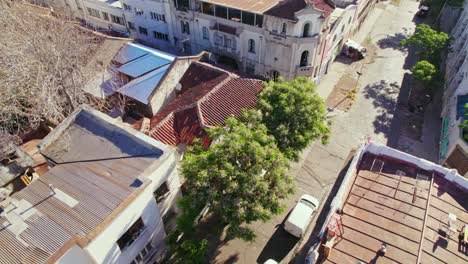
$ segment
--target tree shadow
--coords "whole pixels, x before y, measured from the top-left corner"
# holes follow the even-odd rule
[[[406,50],[406,48],[400,45],[400,41],[406,38],[408,36],[405,34],[401,33],[397,33],[393,35],[387,35],[387,37],[385,38],[380,39],[377,41],[377,45],[382,49],[388,49],[388,48],[397,50],[402,51]]]
[[[376,110],[378,114],[375,119],[373,123],[374,127],[374,131],[377,135],[382,133],[388,137],[392,131],[392,125],[394,120],[394,116],[397,104],[397,99],[400,88],[397,82],[389,83],[382,79],[381,81],[367,86],[363,88],[364,95],[366,99],[371,99],[372,103]]]
[[[279,262],[283,260],[295,246],[299,240],[299,239],[293,236],[284,230],[283,226],[285,221],[289,215],[289,214],[284,218],[282,223],[276,226],[276,230],[267,243],[261,252],[257,259],[257,263],[263,263],[269,259],[275,260],[275,261]]]

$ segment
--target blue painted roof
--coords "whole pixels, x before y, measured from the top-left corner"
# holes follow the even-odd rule
[[[173,61],[175,60],[175,56],[164,52],[141,45],[132,43],[121,49],[113,60],[122,64],[117,70],[122,73],[132,78],[132,80],[118,90],[118,92],[135,99],[147,105],[150,96],[153,91],[159,84],[161,80],[165,75]]]
[[[121,49],[114,58],[114,62],[115,61],[121,64],[124,64],[141,57],[148,54],[150,52],[139,47],[134,45],[127,45]]]
[[[120,93],[135,99],[147,105],[149,98],[148,98],[154,89],[159,83],[166,72],[170,65],[166,65],[156,70],[151,72],[148,74],[136,79],[119,89]]]
[[[169,64],[173,61],[159,56],[151,53],[144,56],[121,66],[118,70],[123,73],[133,78],[136,78],[145,74],[151,71],[159,68]]]

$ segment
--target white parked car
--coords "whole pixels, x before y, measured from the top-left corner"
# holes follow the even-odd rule
[[[319,206],[319,200],[309,195],[303,195],[298,202],[292,211],[287,219],[284,224],[284,229],[289,233],[296,237],[300,238],[304,233],[307,229],[311,221],[313,214]]]

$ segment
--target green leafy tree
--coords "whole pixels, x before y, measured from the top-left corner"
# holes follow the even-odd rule
[[[190,201],[197,206],[208,205],[212,213],[228,226],[228,237],[239,237],[246,240],[252,240],[255,236],[253,231],[244,225],[258,220],[267,221],[274,215],[280,214],[284,210],[283,199],[293,192],[293,182],[291,177],[286,174],[288,162],[278,149],[274,138],[267,133],[267,128],[256,119],[245,118],[242,122],[232,117],[227,119],[225,127],[217,127],[209,129],[208,133],[214,141],[210,148],[204,148],[197,144],[187,150],[182,166],[182,171],[186,181]]]
[[[433,78],[434,74],[436,73],[436,69],[434,65],[426,60],[423,60],[418,62],[411,68],[411,72],[413,73],[415,79],[419,80],[427,84],[430,83]]]
[[[433,63],[438,62],[440,54],[444,49],[448,47],[450,40],[448,34],[434,30],[430,26],[426,24],[421,24],[417,26],[417,27],[413,35],[401,40],[400,44],[407,47],[410,46],[418,47],[421,51],[417,53],[422,59],[430,61]]]
[[[465,117],[463,121],[459,126],[459,127],[463,129],[463,134],[464,140],[468,142],[468,102],[464,107]]]
[[[189,264],[199,264],[206,263],[207,257],[207,240],[199,238],[195,225],[195,220],[201,210],[201,207],[191,201],[190,197],[184,196],[177,203],[178,208],[183,212],[176,218],[176,229],[169,234],[166,240],[170,250],[170,263]]]
[[[275,82],[271,81],[264,84],[264,89],[259,96],[258,107],[261,111],[263,115],[263,122],[267,127],[270,134],[274,136],[281,152],[289,159],[297,160],[300,151],[304,150],[313,140],[320,139],[324,145],[328,142],[330,130],[330,123],[327,119],[326,114],[326,108],[324,102],[316,92],[316,86],[304,77],[299,77],[289,82],[282,80]]]

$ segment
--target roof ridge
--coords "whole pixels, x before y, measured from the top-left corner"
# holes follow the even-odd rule
[[[205,66],[213,70],[216,70],[224,73],[231,77],[238,77],[240,76],[236,74],[227,70],[221,68],[216,66],[209,63],[198,61],[197,61],[193,63],[195,63],[200,65]]]
[[[149,130],[148,135],[151,135],[157,129],[164,125],[170,118],[170,117],[175,115],[175,113],[186,110],[190,108],[192,108],[196,106],[196,103],[194,102],[191,103],[186,105],[169,112],[161,121],[156,124]]]
[[[205,123],[205,120],[202,113],[200,105],[207,100],[208,100],[211,95],[221,89],[224,85],[233,80],[237,79],[239,78],[234,78],[230,76],[229,76],[217,85],[210,91],[201,98],[196,102],[197,109],[197,113],[199,120],[200,118],[200,123],[202,126],[203,127],[212,127]]]

